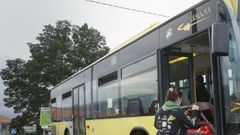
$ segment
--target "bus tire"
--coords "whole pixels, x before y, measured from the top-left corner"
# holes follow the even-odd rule
[[[133,129],[130,134],[131,135],[149,135],[146,130],[142,129]]]
[[[70,133],[68,129],[66,129],[64,133],[64,135],[70,135]]]

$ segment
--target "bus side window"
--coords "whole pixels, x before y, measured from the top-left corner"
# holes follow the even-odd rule
[[[129,99],[128,102],[127,111],[127,115],[131,116],[140,115],[144,113],[142,103],[140,99],[138,98],[134,98],[136,99]]]

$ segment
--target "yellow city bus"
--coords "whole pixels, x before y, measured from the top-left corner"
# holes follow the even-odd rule
[[[162,24],[156,26],[152,26],[147,30],[136,36],[102,58],[58,84],[51,91],[52,121],[51,131],[53,135],[156,135],[156,130],[154,127],[154,114],[157,108],[163,104],[166,91],[170,84],[176,85],[183,91],[183,105],[189,105],[193,103],[207,105],[209,108],[204,109],[200,106],[203,113],[203,120],[207,120],[212,126],[212,134],[219,135],[236,135],[240,134],[240,42],[239,21],[240,17],[238,0],[204,0]],[[198,90],[197,83],[195,79],[199,76],[203,78],[204,85],[209,95],[208,101],[201,101],[199,97],[204,97],[203,92]],[[205,135],[200,129],[195,132],[189,132],[189,134],[198,134]]]

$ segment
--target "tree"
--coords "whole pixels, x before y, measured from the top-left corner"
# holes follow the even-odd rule
[[[89,29],[87,24],[85,24],[81,27],[77,26],[73,26],[73,34],[72,38],[73,38],[74,45],[71,51],[71,52],[76,55],[72,55],[71,62],[74,69],[76,70],[80,67],[85,67],[90,64],[94,62],[95,60],[100,58],[104,55],[108,53],[109,49],[108,47],[104,46],[106,44],[105,39],[104,37],[99,34],[101,33],[92,28]]]
[[[79,70],[85,67],[108,53],[109,49],[106,45],[105,38],[95,28],[89,28],[87,24],[85,24],[80,27],[76,25],[72,25],[69,21],[64,20],[62,21],[57,21],[55,26],[49,24],[44,26],[43,31],[36,37],[37,43],[28,43],[31,53],[30,60],[26,61],[19,59],[7,60],[7,67],[1,70],[0,73],[6,87],[4,95],[8,96],[4,100],[6,106],[14,108],[15,112],[21,112],[22,115],[13,120],[11,124],[12,125],[21,127],[35,119],[35,114],[40,111],[40,106],[45,106],[49,104],[50,95],[49,89]]]
[[[2,70],[1,72],[2,78],[3,80],[7,80],[8,81],[4,81],[4,85],[7,86],[8,86],[5,90],[4,94],[9,97],[15,97],[13,98],[4,98],[5,106],[10,107],[14,107],[15,112],[21,112],[22,108],[26,108],[27,100],[27,99],[25,100],[24,96],[21,94],[24,93],[27,86],[25,82],[26,81],[25,66],[26,62],[20,59],[16,59],[14,60],[8,60],[6,61],[7,65],[7,68]]]

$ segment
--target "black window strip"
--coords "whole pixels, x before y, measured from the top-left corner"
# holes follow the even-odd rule
[[[115,72],[113,72],[102,77],[98,79],[98,86],[100,86],[113,81],[118,79],[118,75],[116,70]]]
[[[56,103],[56,98],[52,98],[54,99],[51,99],[51,104]]]
[[[67,99],[65,98],[71,97],[71,91],[67,92],[63,94],[62,95],[62,99]]]

